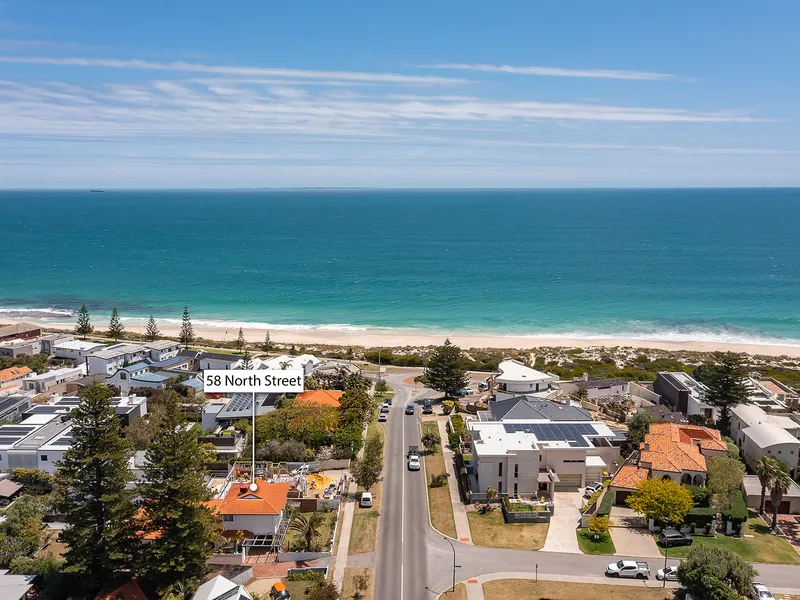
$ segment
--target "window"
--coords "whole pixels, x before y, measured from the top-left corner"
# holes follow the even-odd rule
[[[504,464],[500,463],[498,464],[499,468],[498,476],[502,476],[503,474],[503,465]]]
[[[226,514],[222,517],[223,522],[233,522],[235,516]]]
[[[519,466],[518,464],[514,464],[514,476],[515,478],[519,476]]]
[[[499,480],[497,488],[498,494],[501,494],[503,490],[503,482]]]
[[[516,482],[514,483],[513,492],[514,496],[517,496],[518,492],[518,485]]]
[[[42,462],[47,462],[48,460],[48,456],[43,454],[41,457]]]

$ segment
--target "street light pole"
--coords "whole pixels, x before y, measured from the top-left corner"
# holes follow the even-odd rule
[[[449,538],[442,536],[450,545],[453,551],[453,572],[451,592],[454,592],[455,588],[456,580],[456,554],[454,546]]]
[[[667,567],[667,563],[669,544],[669,540],[668,536],[665,536],[665,547],[664,568],[663,585],[662,587],[666,588]]]

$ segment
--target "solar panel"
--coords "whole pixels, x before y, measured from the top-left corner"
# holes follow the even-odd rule
[[[246,410],[252,407],[252,398],[250,394],[235,394],[230,401],[227,406],[227,411],[239,412],[240,411]]]
[[[34,430],[36,426],[31,426],[17,427],[12,426],[0,428],[0,435],[24,435]]]
[[[0,437],[0,445],[8,445],[13,443],[22,438],[18,437]]]

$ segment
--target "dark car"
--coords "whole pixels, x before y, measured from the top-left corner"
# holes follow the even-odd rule
[[[423,406],[422,413],[425,414],[431,414],[433,413],[433,409],[432,404],[430,400],[426,400],[423,402]]]
[[[675,529],[663,529],[659,535],[659,540],[662,545],[670,547],[685,546],[692,545],[693,539],[691,535],[687,533],[683,533]]]
[[[408,415],[414,415],[415,413],[415,408],[413,404],[408,404],[405,409],[405,414]]]

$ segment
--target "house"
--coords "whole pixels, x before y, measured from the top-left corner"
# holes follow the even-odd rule
[[[262,360],[260,368],[265,369],[282,370],[293,369],[302,370],[305,376],[311,375],[322,362],[317,357],[307,354],[303,354],[298,356],[293,356],[283,355],[266,360]]]
[[[757,475],[745,475],[742,484],[742,490],[746,505],[750,508],[756,510],[760,509],[761,493],[761,484]],[[800,486],[795,481],[791,481],[788,492],[784,494],[781,502],[778,508],[778,513],[783,514],[800,514]],[[765,508],[767,512],[772,512],[772,504],[770,498],[770,491],[767,489],[765,500]]]
[[[201,421],[206,429],[211,428],[211,423],[227,426],[242,418],[248,419],[252,418],[253,408],[253,395],[249,393],[236,393],[228,400],[211,403],[205,407]],[[255,393],[255,400],[256,416],[261,415],[275,410],[275,403],[278,399],[285,398],[285,394],[268,393]]]
[[[340,406],[340,400],[344,393],[343,391],[333,390],[312,390],[298,393],[295,399],[295,404],[313,404],[337,408]]]
[[[0,342],[18,338],[21,339],[33,339],[41,337],[42,333],[42,329],[37,325],[24,322],[23,322],[0,327]]]
[[[554,491],[573,491],[602,478],[603,472],[612,472],[619,459],[619,447],[612,444],[618,435],[603,423],[591,421],[514,420],[492,421],[479,421],[468,419],[465,424],[471,440],[472,493],[483,493],[488,486],[494,487],[498,492],[516,496],[552,496]]]
[[[685,372],[657,372],[655,381],[653,385],[653,391],[658,394],[664,399],[676,410],[688,416],[697,414],[716,422],[719,418],[719,409],[704,401],[708,388]]]
[[[38,468],[52,475],[57,471],[56,463],[62,459],[64,453],[71,445],[74,441],[72,434],[72,426],[70,425],[37,449],[37,454]]]
[[[23,381],[23,390],[30,391],[39,394],[47,392],[61,391],[65,391],[67,382],[75,381],[85,376],[85,365],[81,365],[76,367],[67,367],[53,370],[40,374],[32,374],[25,377]]]
[[[239,585],[220,575],[217,575],[200,585],[191,600],[252,600],[252,597],[243,585]]]
[[[107,378],[106,384],[118,387],[122,394],[128,394],[132,389],[139,388],[165,389],[168,381],[178,375],[166,373],[155,373],[151,372],[151,366],[146,362],[140,362],[135,364],[126,366],[119,369],[114,374]]]
[[[129,395],[111,397],[110,402],[120,420],[121,425],[125,427],[147,414],[147,398],[143,396]],[[22,414],[23,418],[38,415],[54,415],[64,418],[68,418],[68,413],[80,404],[80,398],[76,396],[60,396],[56,395],[52,401],[46,404],[38,404],[30,407]]]
[[[29,408],[31,404],[31,395],[13,395],[0,398],[0,421],[6,421],[17,420],[25,410]]]
[[[649,478],[670,479],[682,484],[705,485],[707,474],[707,457],[727,455],[727,444],[722,440],[720,431],[705,427],[662,422],[651,424],[649,430],[640,446],[638,460],[634,463],[624,465],[616,474],[610,483],[609,490],[614,495],[616,504],[622,504],[627,497],[637,489],[638,484]]]
[[[218,499],[210,500],[210,506],[221,516],[223,534],[244,530],[250,539],[256,536],[276,536],[284,517],[284,512],[290,487],[290,483],[268,483],[259,479],[255,480],[256,490],[251,489],[251,483],[231,482]]]
[[[731,437],[741,450],[742,458],[750,469],[754,470],[757,463],[762,456],[772,455],[788,464],[793,469],[797,467],[800,454],[800,417],[793,413],[780,413],[768,412],[755,404],[740,404],[731,408]]]
[[[85,358],[90,355],[106,347],[106,345],[101,343],[71,339],[73,340],[63,341],[58,343],[53,346],[53,353],[56,358],[74,361],[76,365],[85,363]]]
[[[47,354],[52,357],[55,353],[55,346],[59,344],[74,340],[74,336],[70,334],[58,333],[43,335],[39,338],[40,346],[40,353]]]
[[[197,353],[196,362],[199,370],[203,371],[208,370],[233,370],[241,361],[241,357],[230,354],[223,354],[201,351]]]
[[[31,356],[41,353],[41,343],[39,339],[13,339],[0,342],[0,356],[4,356],[12,358],[16,358],[23,355],[27,355]]]
[[[223,461],[239,457],[244,449],[247,441],[245,436],[239,431],[232,428],[224,429],[217,427],[213,433],[201,436],[198,441],[201,444],[211,444],[217,454],[218,460]]]
[[[558,378],[554,375],[541,372],[528,366],[517,360],[504,360],[498,364],[498,372],[493,376],[497,386],[495,393],[496,400],[502,400],[522,394],[549,391]]]
[[[144,343],[144,347],[149,351],[149,356],[150,360],[156,363],[177,357],[180,352],[180,343],[176,341],[166,340],[157,340]]]
[[[529,420],[570,421],[592,421],[593,417],[589,411],[579,407],[531,396],[522,395],[489,403],[487,411],[480,411],[477,415],[480,421]]]
[[[34,372],[28,366],[15,366],[6,369],[0,370],[0,392],[14,390],[22,388],[24,378]]]
[[[86,359],[89,374],[101,374],[112,375],[118,370],[127,365],[135,364],[143,361],[149,357],[149,351],[147,347],[141,345],[129,343],[118,343],[104,348],[87,356]]]
[[[586,399],[592,399],[615,395],[625,394],[629,393],[629,386],[628,382],[620,378],[607,378],[589,379],[585,373],[584,378],[579,380],[568,382],[562,382],[560,385],[561,389],[571,395],[575,393],[579,390],[586,390]]]
[[[59,415],[51,414],[42,414],[29,417],[16,425],[6,425],[0,426],[0,471],[9,472],[16,468],[23,468],[34,469],[39,467],[38,452],[39,448],[57,436],[69,426]]]
[[[0,480],[0,506],[6,506],[12,501],[21,493],[24,486],[9,479]]]
[[[23,600],[28,598],[29,593],[33,587],[33,582],[36,577],[35,575],[10,575],[7,569],[0,569],[0,587],[1,595],[3,600]]]
[[[154,597],[144,592],[137,580],[131,580],[121,583],[126,577],[121,578],[117,578],[95,597],[94,600],[152,600]]]

